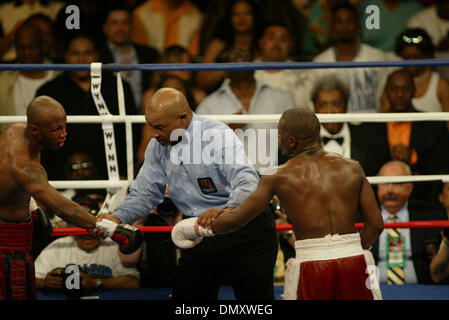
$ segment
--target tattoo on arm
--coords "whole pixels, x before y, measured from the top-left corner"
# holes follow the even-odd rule
[[[74,211],[74,217],[77,218],[80,214],[80,209],[78,208],[77,207]]]
[[[26,177],[28,182],[32,184],[37,184],[42,183],[47,181],[47,176],[44,170],[44,169],[39,166],[35,165],[32,165],[27,167],[23,170],[25,177]]]

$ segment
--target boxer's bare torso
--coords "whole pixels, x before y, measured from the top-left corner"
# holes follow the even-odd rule
[[[279,168],[275,175],[266,179],[273,184],[274,193],[278,195],[292,224],[297,240],[323,237],[328,234],[348,234],[356,231],[354,224],[365,177],[358,163],[335,154],[320,151],[311,155],[298,155]]]
[[[26,124],[16,124],[9,127],[0,137],[0,185],[2,186],[0,189],[0,220],[5,222],[23,220],[29,216],[29,209],[30,195],[19,183],[17,179],[17,175],[20,171],[28,177],[30,183],[32,183],[46,178],[45,172],[40,164],[39,154],[34,156],[30,155],[28,148],[28,141],[25,137],[25,130]]]
[[[284,207],[288,217],[292,223],[295,234],[297,240],[321,238],[329,234],[347,234],[356,232],[355,225],[355,218],[358,211],[362,214],[363,221],[365,225],[360,234],[363,248],[369,248],[383,229],[383,221],[376,202],[373,191],[359,163],[336,154],[324,152],[318,145],[316,151],[300,153],[278,168],[273,174],[262,176],[257,188],[239,207],[230,210],[216,209],[208,210],[199,217],[199,224],[208,227],[212,222],[212,229],[215,234],[228,233],[237,229],[262,212],[273,196],[277,195]]]
[[[96,219],[82,207],[66,198],[51,186],[48,181],[48,177],[44,168],[40,163],[40,151],[42,147],[38,144],[32,142],[24,122],[8,127],[0,137],[0,222],[17,222],[27,218],[29,214],[29,205],[31,196],[48,210],[73,225],[93,230]],[[55,150],[63,146],[65,137],[57,132],[65,131],[65,117],[51,122],[45,128],[45,140],[48,147]]]

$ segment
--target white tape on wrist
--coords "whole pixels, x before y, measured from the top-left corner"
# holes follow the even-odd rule
[[[118,224],[112,221],[107,219],[102,219],[104,220],[98,221],[96,223],[96,227],[101,230],[104,230],[107,236],[111,238],[115,231],[118,225]]]
[[[211,228],[205,228],[199,225],[198,227],[198,231],[201,236],[206,237],[210,237],[214,236],[214,234]]]

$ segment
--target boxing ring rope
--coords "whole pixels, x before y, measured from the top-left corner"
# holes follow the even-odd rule
[[[420,221],[398,222],[388,222],[384,223],[384,228],[401,228],[418,229],[441,228],[449,228],[449,220],[432,220],[430,221]],[[52,236],[79,235],[87,235],[88,233],[85,229],[74,227],[76,228],[55,228],[53,231]],[[159,233],[170,232],[173,228],[173,226],[139,226],[138,229],[143,232],[155,232]],[[292,224],[284,224],[282,225],[276,225],[276,230],[280,231],[285,230],[292,230]],[[355,229],[362,229],[365,223],[355,223]]]
[[[125,190],[133,183],[132,172],[132,145],[128,146],[132,140],[131,123],[146,123],[144,115],[124,115],[124,105],[123,88],[120,76],[120,71],[138,70],[145,71],[213,71],[217,70],[228,71],[257,70],[292,69],[328,69],[353,68],[394,67],[421,66],[449,66],[449,58],[434,59],[357,62],[282,62],[278,63],[256,62],[184,64],[132,64],[128,65],[118,64],[100,64],[100,71],[117,72],[117,85],[120,115],[80,116],[67,116],[67,123],[100,123],[104,124],[125,123],[126,129],[127,153],[128,164],[127,168],[128,180],[105,180],[83,181],[76,180],[50,181],[51,185],[57,189],[75,188],[82,189],[97,189],[101,188]],[[449,121],[449,112],[425,112],[423,113],[365,113],[325,114],[316,114],[321,122],[358,122]],[[92,67],[97,63],[91,64],[0,64],[0,71],[7,70],[17,71],[21,70],[38,71],[72,71],[77,70],[92,71]],[[226,123],[277,123],[281,114],[261,114],[259,115],[203,115]],[[447,175],[393,176],[385,177],[367,177],[371,184],[431,181],[449,182],[449,174]],[[404,228],[449,228],[449,221],[412,221],[414,222],[385,223],[385,228],[393,227]],[[59,228],[54,231],[53,235],[87,234],[85,230],[78,228]],[[0,123],[13,123],[26,121],[26,116],[0,116]],[[170,232],[172,227],[138,227],[142,232]],[[277,225],[278,230],[291,230],[291,225]],[[364,224],[355,224],[356,228],[361,229]]]

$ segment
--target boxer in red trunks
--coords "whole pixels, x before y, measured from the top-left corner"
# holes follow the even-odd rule
[[[27,109],[27,123],[20,123],[9,126],[0,137],[0,270],[0,300],[11,300],[36,299],[34,264],[30,255],[32,237],[38,237],[39,233],[48,235],[52,230],[50,222],[44,213],[38,209],[30,212],[30,202],[31,196],[46,208],[73,225],[88,229],[89,233],[104,237],[104,232],[96,228],[96,218],[80,205],[66,198],[49,185],[46,172],[40,163],[40,153],[43,148],[48,148],[56,150],[62,147],[66,138],[66,114],[62,106],[54,99],[42,95],[32,100]]]
[[[211,229],[214,235],[231,232],[239,228],[261,212],[275,195],[280,199],[292,224],[296,240],[296,257],[291,268],[287,267],[285,276],[284,299],[381,299],[380,290],[373,290],[368,280],[367,265],[375,265],[371,254],[368,250],[383,230],[383,221],[371,187],[361,167],[357,162],[332,153],[325,152],[321,147],[319,135],[320,125],[317,117],[312,112],[299,109],[290,109],[283,114],[278,125],[278,140],[281,153],[294,156],[270,175],[262,176],[257,189],[236,209],[211,209],[200,215],[194,228],[197,235],[210,236],[203,228]],[[354,225],[357,210],[363,214],[364,226],[359,235]],[[184,234],[192,234],[184,229]]]

